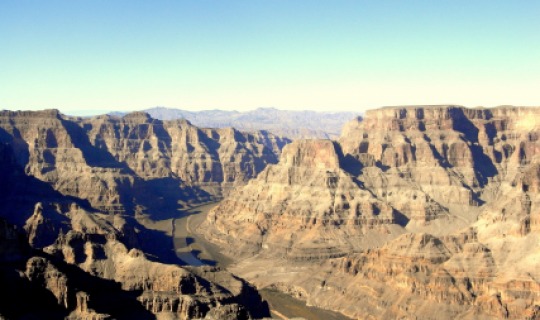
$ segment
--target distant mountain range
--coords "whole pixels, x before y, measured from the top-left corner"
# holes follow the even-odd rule
[[[194,125],[201,127],[221,128],[226,127],[232,127],[244,131],[266,130],[274,134],[295,139],[304,138],[317,138],[330,139],[337,138],[340,134],[342,126],[347,122],[361,115],[361,112],[337,112],[293,111],[281,110],[273,108],[260,108],[247,112],[216,110],[190,111],[185,110],[161,107],[156,107],[142,111],[149,113],[153,118],[163,120],[170,120],[183,118],[188,120]],[[116,112],[112,115],[122,115],[123,113]]]

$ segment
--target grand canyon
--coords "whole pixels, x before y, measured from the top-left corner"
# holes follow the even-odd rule
[[[155,118],[146,112],[80,117],[70,116],[53,109],[38,111],[0,111],[0,316],[7,319],[254,319],[299,317],[321,319],[540,319],[540,108],[508,106],[489,108],[470,108],[454,105],[419,106],[373,108],[344,122],[343,117],[315,130],[292,131],[290,122],[283,130],[274,125],[262,131],[244,124],[243,128],[195,125],[189,119]],[[287,309],[285,301],[296,304]]]

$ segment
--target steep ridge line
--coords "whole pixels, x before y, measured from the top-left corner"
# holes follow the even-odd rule
[[[205,199],[220,198],[227,188],[244,181],[277,156],[274,152],[281,140],[263,135],[244,134],[234,130],[201,130],[186,123],[166,123],[154,120],[143,114],[136,114],[113,120],[109,118],[85,119],[65,117],[55,110],[37,112],[0,112],[0,179],[2,183],[0,197],[0,216],[8,221],[0,233],[0,261],[10,261],[0,266],[3,296],[12,296],[7,304],[0,304],[0,315],[16,318],[37,316],[104,319],[153,318],[161,315],[178,319],[209,318],[261,318],[269,315],[268,307],[253,287],[220,268],[210,267],[181,267],[175,264],[169,233],[147,228],[137,220],[149,217],[159,222],[177,216],[179,211]],[[177,153],[192,156],[198,147],[201,151],[187,162],[177,161],[175,166],[171,165]],[[17,307],[27,297],[36,297],[35,301],[26,308]],[[193,180],[179,178],[174,172],[175,168]],[[175,137],[185,144],[171,144]],[[190,151],[182,152],[180,146],[187,146]],[[187,167],[198,172],[192,175]],[[206,167],[204,163],[217,164]]]
[[[533,318],[540,309],[540,285],[538,281],[539,252],[533,244],[540,238],[538,231],[540,200],[538,196],[540,156],[540,107],[501,107],[489,109],[469,109],[458,106],[413,106],[408,107],[391,107],[366,111],[364,118],[348,122],[337,142],[318,140],[295,141],[284,148],[279,163],[270,165],[244,187],[240,187],[208,214],[208,218],[199,230],[237,261],[230,270],[262,288],[272,287],[305,300],[312,305],[339,311],[351,317],[394,318],[406,317],[439,318]]]

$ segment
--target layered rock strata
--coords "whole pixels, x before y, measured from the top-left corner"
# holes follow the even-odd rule
[[[213,267],[189,268],[151,261],[141,249],[154,238],[141,237],[145,230],[129,216],[114,213],[143,213],[164,214],[190,203],[230,195],[212,211],[200,229],[208,239],[221,245],[237,262],[230,269],[260,287],[269,286],[291,294],[312,304],[359,318],[485,318],[536,318],[540,314],[538,261],[540,165],[540,109],[513,107],[470,109],[457,106],[390,107],[367,112],[364,119],[352,120],[338,141],[320,140],[295,141],[284,149],[279,163],[271,164],[282,145],[279,139],[262,133],[249,135],[230,129],[199,129],[184,121],[157,121],[140,112],[122,118],[102,117],[95,119],[68,118],[55,111],[33,112],[3,112],[0,121],[0,214],[10,221],[0,231],[2,282],[16,294],[0,307],[0,314],[10,317],[29,316],[42,311],[55,317],[96,318],[124,316],[127,309],[151,318],[156,315],[178,318],[263,317],[256,310],[267,310],[251,286],[224,271]],[[16,309],[11,302],[21,298],[26,291],[38,302],[32,310]],[[97,288],[84,287],[90,280]],[[17,236],[24,231],[28,238]]]
[[[371,230],[389,234],[399,232],[394,225],[396,219],[392,208],[359,186],[352,176],[340,168],[339,157],[339,146],[328,140],[298,140],[285,147],[279,165],[270,165],[254,180],[250,181],[246,187],[236,191],[215,209],[209,213],[207,221],[201,227],[210,239],[223,245],[224,249],[235,255],[251,255],[263,253],[301,260],[318,259],[340,256],[365,246],[367,233]]]
[[[31,318],[35,317],[81,319],[152,319],[157,316],[173,319],[216,319],[223,318],[238,319],[261,318],[269,315],[268,308],[254,288],[226,271],[216,268],[186,268],[173,264],[165,264],[151,260],[140,248],[144,247],[142,240],[157,241],[157,238],[140,238],[145,231],[132,217],[98,211],[83,199],[66,196],[43,181],[26,173],[19,163],[14,143],[0,144],[0,177],[2,190],[0,197],[0,273],[2,297],[8,297],[0,303],[0,315],[9,318]],[[27,307],[22,307],[27,299],[31,301]],[[165,245],[154,242],[153,246]]]
[[[133,113],[120,118],[102,116],[88,119],[67,117],[54,110],[33,112],[0,111],[0,142],[9,144],[13,149],[17,163],[24,168],[27,174],[47,183],[60,193],[89,201],[94,208],[109,212],[132,212],[154,206],[169,208],[181,204],[219,199],[232,187],[242,185],[261,171],[267,164],[276,162],[281,149],[288,141],[264,132],[249,134],[232,129],[200,129],[185,121],[161,121],[150,118],[146,113]]]
[[[187,268],[148,261],[139,249],[128,249],[111,235],[84,233],[71,230],[57,239],[53,245],[46,247],[43,251],[29,249],[21,232],[0,218],[0,262],[0,278],[3,284],[1,291],[5,298],[0,305],[0,314],[8,318],[37,317],[80,319],[100,319],[123,318],[152,319],[157,315],[173,319],[243,319],[260,318],[268,315],[268,308],[253,287],[223,270],[211,267]],[[22,309],[21,302],[32,298],[32,302]]]
[[[257,178],[235,192],[211,212],[201,230],[210,240],[222,245],[226,251],[242,256],[232,270],[261,287],[271,286],[303,299],[310,304],[339,311],[356,318],[508,318],[520,319],[537,317],[540,307],[537,242],[539,236],[538,225],[540,142],[540,108],[504,107],[489,109],[469,109],[457,106],[387,107],[366,112],[364,119],[353,120],[344,129],[339,141],[298,141],[286,147],[278,164],[267,167]],[[323,228],[316,229],[316,235],[305,236],[314,229],[311,217],[326,217],[327,212],[336,213]],[[366,232],[366,222],[340,223],[350,218],[370,216],[378,227]],[[327,183],[329,176],[340,177],[332,184]],[[375,210],[356,210],[358,204]],[[301,248],[302,255],[289,254]]]

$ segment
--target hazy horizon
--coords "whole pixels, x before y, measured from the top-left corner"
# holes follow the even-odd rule
[[[405,2],[383,1],[196,1],[84,1],[70,2],[54,1],[11,1],[0,4],[0,35],[3,45],[0,55],[0,109],[33,110],[56,108],[67,114],[141,110],[159,105],[193,111],[215,109],[246,111],[262,107],[273,107],[283,110],[345,111],[359,112],[383,106],[407,105],[454,104],[470,107],[508,105],[538,106],[540,99],[540,40],[539,1],[457,1],[447,2],[411,1]]]
[[[84,116],[82,117],[101,115],[118,112],[121,113],[127,113],[147,110],[157,108],[162,108],[172,110],[177,110],[193,112],[218,111],[224,111],[245,113],[255,111],[259,109],[276,109],[280,111],[295,112],[311,111],[319,113],[337,114],[338,113],[351,113],[364,114],[366,111],[381,108],[398,107],[443,106],[448,105],[459,106],[467,108],[492,108],[509,106],[516,107],[523,107],[527,108],[532,107],[540,107],[540,106],[527,105],[529,106],[515,105],[479,106],[465,106],[461,104],[426,104],[424,105],[416,104],[410,105],[396,105],[369,107],[358,111],[352,110],[326,110],[303,108],[305,109],[289,109],[274,107],[258,107],[240,110],[232,108],[185,108],[161,106],[156,106],[147,108],[133,109],[120,109],[116,110],[108,109],[75,109],[45,108],[0,108],[0,110],[19,111],[37,111],[51,109],[59,110],[63,114],[70,116]]]

